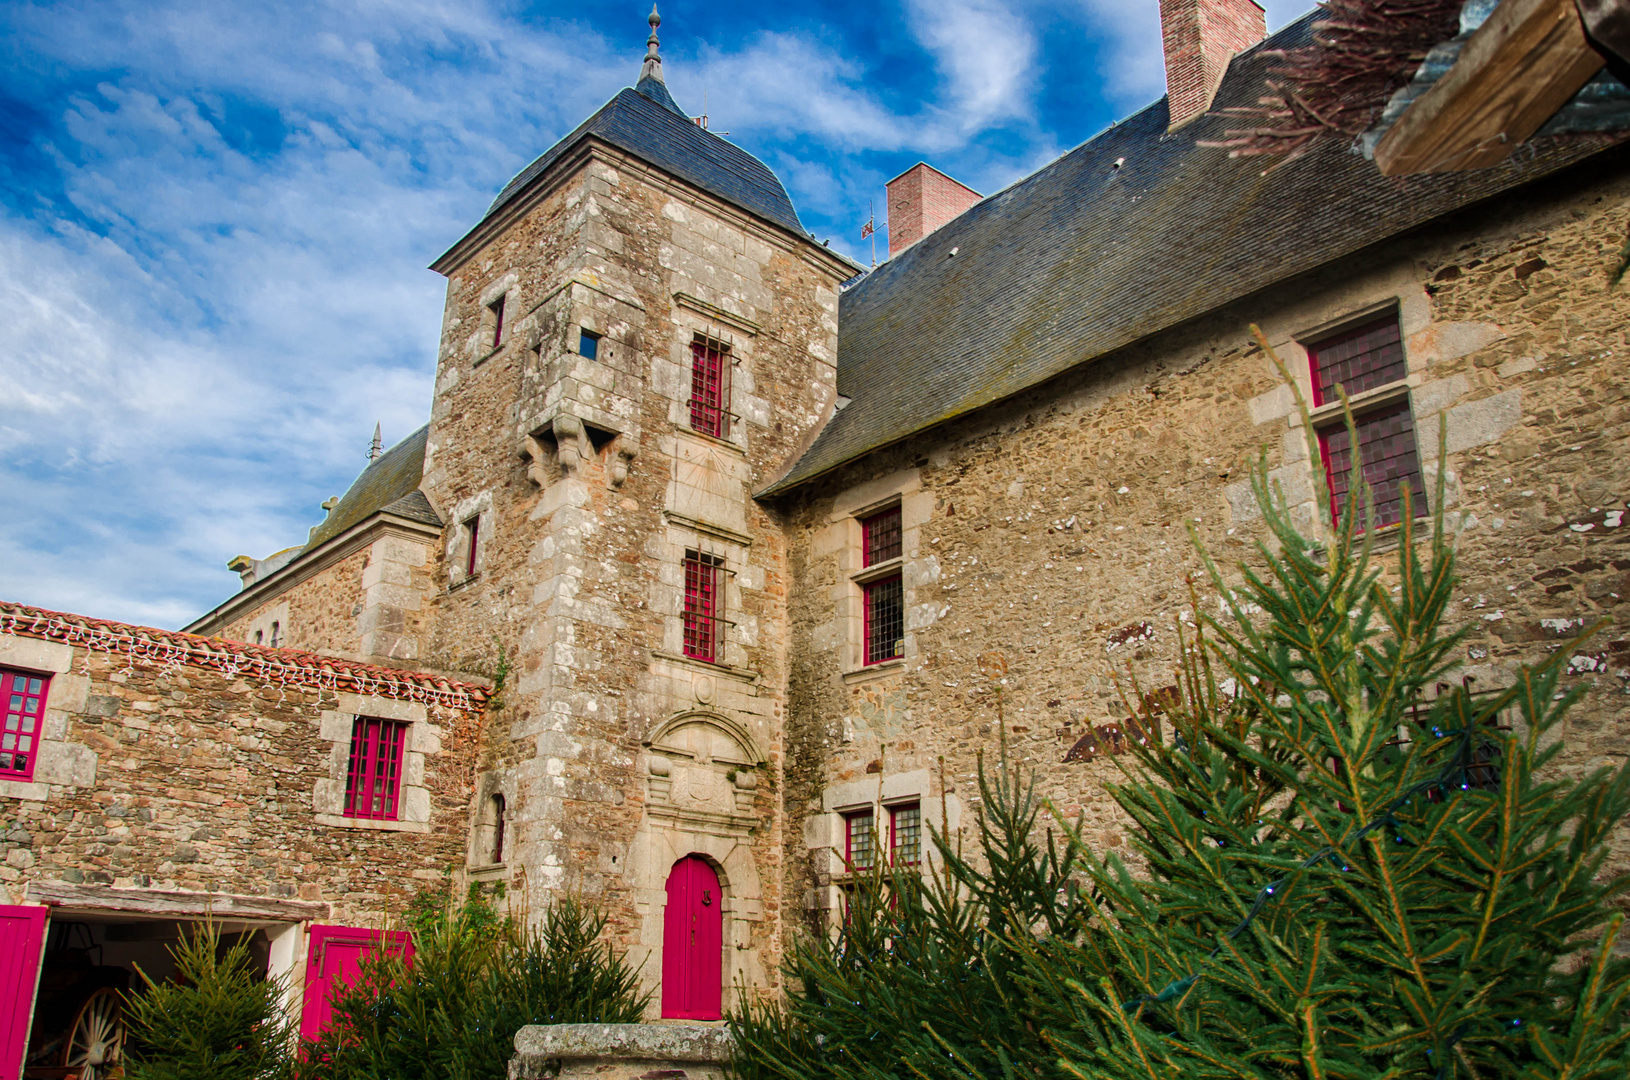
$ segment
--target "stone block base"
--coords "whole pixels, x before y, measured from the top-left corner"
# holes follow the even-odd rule
[[[700,1024],[656,1023],[648,1024],[595,1024],[533,1025],[522,1028],[515,1037],[516,1054],[510,1064],[509,1080],[725,1080],[733,1044],[727,1028]]]

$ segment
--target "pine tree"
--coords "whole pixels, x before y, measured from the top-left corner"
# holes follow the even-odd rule
[[[224,946],[217,926],[206,921],[181,943],[169,949],[176,966],[175,979],[159,984],[140,971],[144,987],[126,997],[124,1014],[133,1043],[126,1073],[134,1080],[266,1080],[283,1075],[286,1052],[292,1034],[283,1013],[282,982],[266,979],[245,935]]]
[[[1203,635],[1186,654],[1185,689],[1172,743],[1138,748],[1139,768],[1113,795],[1135,824],[1133,846],[1147,868],[1142,877],[1077,845],[1094,883],[1091,946],[1059,936],[1030,944],[1029,992],[1068,1073],[1091,1080],[1250,1078],[1586,1078],[1630,1075],[1630,965],[1613,955],[1623,919],[1611,903],[1628,881],[1601,876],[1611,835],[1630,812],[1630,767],[1570,777],[1556,771],[1559,725],[1582,691],[1559,686],[1567,649],[1520,673],[1511,687],[1483,694],[1456,675],[1463,635],[1443,626],[1457,576],[1438,484],[1430,537],[1416,538],[1407,500],[1394,572],[1384,577],[1358,524],[1363,487],[1324,548],[1299,535],[1278,492],[1270,489],[1264,459],[1252,479],[1275,547],[1263,543],[1237,592],[1210,566],[1231,617],[1201,620]]]

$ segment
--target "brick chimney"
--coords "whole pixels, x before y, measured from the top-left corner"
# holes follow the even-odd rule
[[[1168,96],[1169,130],[1178,128],[1206,112],[1232,57],[1266,38],[1265,10],[1252,0],[1161,0],[1160,4]]]
[[[982,199],[980,194],[924,163],[919,163],[887,183],[886,207],[890,258],[947,223]]]

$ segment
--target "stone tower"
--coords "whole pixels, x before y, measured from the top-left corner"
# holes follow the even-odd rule
[[[805,233],[781,183],[765,165],[682,113],[663,81],[655,12],[640,78],[517,175],[472,230],[432,265],[449,280],[422,487],[444,519],[442,573],[431,598],[426,656],[438,667],[505,672],[499,707],[489,713],[474,785],[471,879],[503,882],[537,914],[554,890],[579,889],[609,904],[620,937],[650,987],[660,980],[668,879],[677,862],[699,859],[717,879],[723,938],[720,988],[727,1009],[736,984],[772,985],[779,961],[783,873],[782,741],[788,662],[785,544],[779,522],[751,497],[783,472],[834,410],[838,285],[857,271]]]

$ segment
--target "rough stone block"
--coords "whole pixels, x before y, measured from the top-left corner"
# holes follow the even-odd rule
[[[97,771],[97,756],[90,747],[82,744],[42,739],[33,776],[34,780],[38,782],[84,788],[95,786]]]
[[[1447,450],[1453,453],[1495,441],[1522,422],[1521,399],[1522,389],[1514,388],[1493,396],[1454,407],[1448,411]]]

